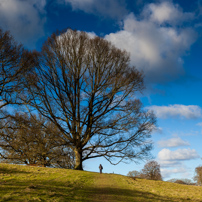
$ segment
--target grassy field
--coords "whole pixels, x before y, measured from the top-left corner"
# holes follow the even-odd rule
[[[111,174],[102,174],[90,172],[61,169],[46,168],[4,164],[0,164],[0,201],[15,201],[13,202],[22,201],[31,201],[66,202],[85,202],[89,201],[98,202],[103,202],[107,201],[111,202],[146,201],[202,201],[202,187],[182,185],[166,182],[138,179],[132,179],[121,175]]]

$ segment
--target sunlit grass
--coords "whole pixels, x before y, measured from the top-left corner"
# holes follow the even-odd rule
[[[202,201],[202,187],[183,185],[173,183],[140,179],[134,179],[119,175],[111,174],[104,174],[82,171],[78,171],[63,169],[46,168],[4,164],[0,164],[0,201],[44,201],[57,202],[70,201],[74,202],[99,201],[108,201],[112,202],[127,201]]]

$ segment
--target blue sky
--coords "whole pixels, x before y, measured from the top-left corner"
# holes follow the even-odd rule
[[[35,49],[40,50],[41,45],[52,32],[69,28],[85,31],[102,37],[110,41],[116,46],[129,52],[131,57],[131,64],[144,71],[146,89],[139,96],[147,109],[151,109],[156,113],[158,125],[158,129],[152,134],[152,139],[154,143],[153,156],[160,163],[162,174],[165,180],[172,178],[193,178],[195,166],[202,165],[201,154],[202,156],[202,96],[201,92],[202,82],[201,54],[202,44],[202,1],[198,0],[189,1],[181,0],[155,0],[151,1],[139,0],[24,0],[0,0],[0,27],[4,30],[9,30],[16,40],[22,43],[29,49]],[[104,170],[102,171],[109,173],[113,172],[125,175],[130,171],[142,169],[145,162],[125,164],[121,164],[113,166],[103,159],[87,160],[83,165],[85,170],[98,172],[99,163],[103,164]]]

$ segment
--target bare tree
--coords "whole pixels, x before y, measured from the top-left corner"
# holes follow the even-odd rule
[[[141,172],[139,172],[135,170],[133,171],[129,171],[127,175],[129,177],[136,178],[140,178],[141,176]]]
[[[186,182],[182,180],[178,179],[174,182],[178,184],[182,184],[186,185]]]
[[[181,179],[171,178],[173,179],[169,179],[167,182],[177,183],[182,184],[191,185],[195,185],[195,184],[191,179],[185,178]]]
[[[199,166],[195,168],[195,174],[194,179],[197,183],[198,185],[202,185],[202,166]]]
[[[1,150],[0,155],[3,162],[8,162],[24,164],[29,165],[47,166],[67,168],[74,168],[74,158],[73,154],[70,149],[71,148],[66,147],[65,143],[60,136],[60,134],[56,126],[52,123],[41,116],[29,116],[25,114],[17,114],[14,116],[10,117],[5,120],[1,128],[0,133],[0,146]],[[65,158],[65,164],[63,162]]]
[[[24,49],[21,44],[17,44],[12,37],[8,31],[4,32],[0,28],[0,112],[4,112],[2,111],[5,106],[9,104],[19,104],[18,94],[22,91],[22,84],[25,72],[32,66],[33,62],[32,54]],[[3,113],[2,113],[0,118],[4,118]]]
[[[153,180],[162,180],[162,178],[160,170],[160,165],[155,161],[149,161],[148,164],[147,162],[141,172],[144,177],[142,178]]]
[[[58,146],[53,149],[54,157],[52,160],[51,165],[53,167],[59,168],[63,168],[74,169],[75,165],[75,158],[74,153],[71,148],[70,148],[66,146]]]
[[[76,159],[75,168],[82,170],[82,162],[88,159],[99,157],[105,157],[109,162],[116,164],[122,161],[143,159],[149,156],[149,152],[153,145],[149,140],[151,131],[153,130],[155,123],[155,118],[153,114],[143,109],[140,100],[136,99],[136,92],[140,92],[144,88],[143,81],[143,75],[134,67],[130,67],[129,62],[129,54],[116,48],[109,42],[99,37],[91,38],[84,32],[68,30],[67,32],[58,36],[54,34],[46,41],[42,48],[41,52],[35,55],[38,62],[34,72],[28,77],[27,90],[29,93],[29,105],[54,123],[58,128],[71,149],[74,151]],[[114,160],[119,161],[115,163]]]

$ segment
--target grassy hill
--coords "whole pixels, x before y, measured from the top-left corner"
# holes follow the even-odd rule
[[[31,201],[66,202],[85,202],[89,201],[98,202],[104,202],[108,201],[112,202],[147,201],[202,201],[202,187],[182,185],[166,182],[138,179],[134,180],[125,176],[113,174],[102,174],[90,172],[48,168],[14,165],[4,164],[0,164],[0,201]]]

